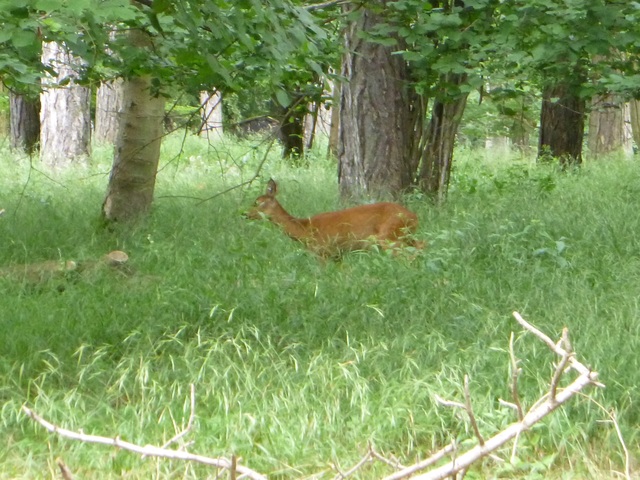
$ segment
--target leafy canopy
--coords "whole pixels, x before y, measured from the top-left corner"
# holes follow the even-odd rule
[[[273,85],[280,84],[292,58],[309,70],[321,70],[313,53],[326,48],[321,44],[327,40],[327,35],[308,11],[285,0],[188,0],[177,2],[162,0],[132,2],[122,0],[0,0],[0,75],[8,86],[21,91],[38,88],[38,80],[45,68],[39,60],[42,41],[64,42],[74,54],[82,58],[81,80],[88,81],[147,73],[152,75],[159,85],[178,85],[194,91],[214,87],[234,91],[250,88],[252,82],[268,78]],[[132,48],[123,33],[132,28],[142,28],[151,35],[153,47],[148,49]],[[309,56],[301,56],[298,52],[308,52]]]

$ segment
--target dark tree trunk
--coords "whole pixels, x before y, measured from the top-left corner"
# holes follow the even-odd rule
[[[425,143],[426,147],[423,152],[419,177],[419,183],[421,190],[433,197],[439,203],[443,201],[447,193],[451,171],[456,135],[466,106],[467,94],[459,93],[455,98],[444,100],[438,99],[434,101],[431,116],[426,135]],[[442,81],[450,85],[462,85],[466,80],[466,74],[449,74]]]
[[[287,108],[283,109],[282,114],[282,121],[280,125],[280,138],[283,145],[283,158],[300,158],[304,153],[304,121],[306,113],[306,109],[303,97],[297,97],[293,103]]]
[[[543,98],[541,112],[538,159],[543,160],[549,158],[558,158],[562,167],[582,164],[582,149],[584,130],[585,100],[577,95],[569,83],[564,82],[547,86],[543,91]]]
[[[415,138],[413,130],[416,111],[413,107],[414,96],[408,85],[409,70],[401,55],[394,54],[398,47],[390,47],[367,41],[362,35],[383,21],[378,14],[359,5],[352,8],[360,15],[347,26],[345,33],[345,52],[342,64],[342,74],[346,79],[341,88],[338,153],[338,175],[341,194],[345,197],[398,195],[411,186],[414,176],[411,159]],[[384,0],[375,3],[383,4]]]
[[[10,144],[12,149],[22,150],[30,155],[35,153],[38,147],[40,128],[40,102],[39,97],[32,98],[22,95],[10,93]]]

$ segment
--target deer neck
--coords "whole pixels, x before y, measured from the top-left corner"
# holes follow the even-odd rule
[[[278,203],[270,217],[270,220],[281,227],[290,237],[300,241],[307,239],[310,235],[310,223],[308,219],[297,218],[291,215]]]

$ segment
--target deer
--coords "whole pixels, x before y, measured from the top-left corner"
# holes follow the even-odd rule
[[[418,229],[418,216],[398,203],[384,202],[362,205],[336,211],[322,213],[306,218],[296,218],[286,211],[276,198],[278,187],[274,180],[270,179],[267,184],[265,193],[257,198],[253,206],[245,215],[250,219],[258,219],[265,218],[277,225],[291,238],[300,242],[312,251],[322,257],[338,257],[344,252],[368,249],[375,245],[383,249],[395,252],[404,247],[424,248],[424,243],[416,241],[410,236]]]

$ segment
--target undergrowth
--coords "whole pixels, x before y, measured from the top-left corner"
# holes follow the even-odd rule
[[[162,444],[184,427],[189,416],[189,384],[196,387],[196,421],[189,450],[211,456],[236,454],[249,466],[274,478],[299,478],[356,464],[370,445],[408,465],[453,440],[474,442],[465,417],[434,403],[434,395],[461,401],[463,376],[470,374],[474,409],[486,438],[515,420],[512,412],[499,406],[498,398],[509,399],[509,334],[516,331],[516,350],[523,369],[520,386],[522,401],[528,407],[548,389],[554,357],[539,341],[521,332],[509,314],[515,310],[554,337],[567,325],[579,358],[599,372],[606,389],[586,393],[615,413],[632,456],[638,456],[640,362],[639,358],[640,224],[636,205],[640,189],[640,172],[634,162],[591,163],[574,172],[562,173],[548,165],[475,151],[458,151],[448,202],[437,208],[416,192],[404,200],[421,217],[418,237],[429,245],[413,259],[372,252],[354,252],[338,262],[322,262],[268,223],[246,221],[242,215],[272,176],[280,182],[282,204],[298,217],[339,207],[334,164],[315,151],[305,166],[293,168],[278,158],[278,152],[230,140],[211,148],[197,139],[173,137],[166,140],[152,215],[131,228],[104,229],[98,216],[109,173],[109,149],[96,150],[91,165],[57,173],[6,152],[0,165],[1,266],[56,260],[89,261],[117,248],[130,254],[130,271],[125,276],[107,269],[84,275],[66,275],[35,283],[19,276],[0,276],[0,437],[0,478],[55,478],[58,456],[81,478],[214,478],[214,473],[201,466],[153,459],[53,437],[19,412],[24,403],[63,428],[122,438],[138,444]],[[518,463],[497,464],[489,460],[468,473],[467,478],[613,478],[623,467],[623,451],[607,415],[588,399],[580,396],[518,440]],[[379,478],[391,470],[376,463],[357,472],[358,478]],[[251,179],[262,162],[261,177],[247,186],[232,188]]]

